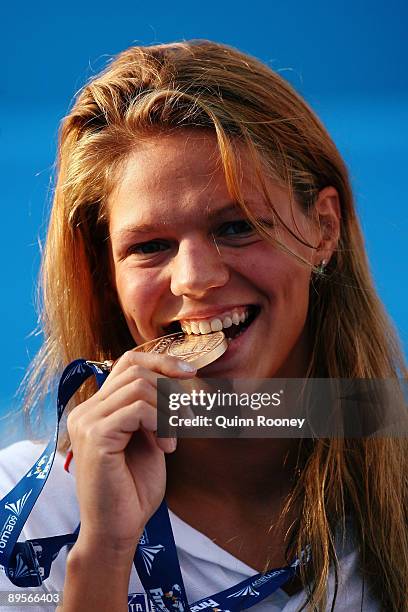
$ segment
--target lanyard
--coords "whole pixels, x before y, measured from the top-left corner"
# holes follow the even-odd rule
[[[207,608],[215,612],[233,612],[249,608],[267,597],[293,577],[305,554],[288,566],[265,573],[259,573],[227,589],[189,604],[187,599],[167,507],[165,500],[147,523],[136,550],[134,565],[147,595],[133,593],[128,596],[128,612],[149,612],[153,610],[167,612],[198,612]],[[80,525],[70,534],[16,542],[45,484],[52,466],[57,446],[60,421],[68,401],[88,377],[94,375],[100,389],[108,374],[98,363],[78,359],[67,366],[61,377],[58,389],[55,431],[46,448],[33,466],[17,484],[0,502],[0,567],[14,585],[24,588],[39,586],[49,576],[52,563],[63,547],[74,543],[78,536]]]

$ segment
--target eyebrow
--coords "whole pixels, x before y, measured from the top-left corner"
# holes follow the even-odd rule
[[[111,233],[110,235],[123,236],[130,234],[150,234],[167,227],[167,222],[157,222],[153,224],[148,223],[136,224],[131,224],[123,227],[116,231]],[[229,213],[234,212],[243,214],[243,211],[239,204],[232,202],[214,211],[207,211],[207,217],[215,220]]]

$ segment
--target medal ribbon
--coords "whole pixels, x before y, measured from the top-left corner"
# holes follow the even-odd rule
[[[64,371],[59,382],[57,401],[57,415],[54,434],[38,460],[19,482],[0,502],[0,567],[14,585],[24,588],[40,586],[50,573],[52,563],[63,547],[75,543],[79,534],[80,524],[72,534],[16,542],[45,484],[52,466],[57,448],[59,424],[67,403],[87,378],[94,375],[100,389],[108,374],[98,364],[79,359],[70,364]],[[136,550],[134,564],[147,596],[138,593],[128,594],[128,612],[160,610],[164,612],[196,612],[208,608],[221,612],[233,612],[251,607],[271,594],[294,576],[301,561],[297,559],[289,566],[264,573],[259,573],[221,592],[188,604],[167,507],[165,500],[147,523]]]

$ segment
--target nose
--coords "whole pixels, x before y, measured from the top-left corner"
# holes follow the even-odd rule
[[[177,254],[173,259],[171,274],[171,290],[174,296],[186,296],[192,298],[199,299],[203,297],[210,289],[222,287],[228,282],[230,275],[228,266],[224,263],[215,243],[205,240],[201,240],[193,237],[190,239],[186,239],[180,242]]]

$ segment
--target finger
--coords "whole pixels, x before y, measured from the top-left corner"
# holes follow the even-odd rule
[[[166,376],[173,378],[183,377],[188,378],[192,376],[196,373],[197,369],[189,363],[180,359],[168,355],[153,353],[144,353],[130,350],[124,353],[119,359],[112,370],[112,374],[116,372],[118,374],[127,368],[133,365],[139,365],[145,368]]]
[[[154,388],[157,386],[157,373],[150,370],[139,365],[132,365],[111,379],[110,374],[106,381],[98,392],[99,398],[103,400],[109,397],[122,388],[138,380],[144,380]]]
[[[162,379],[171,380],[167,377],[159,376],[154,373],[150,379],[144,378],[138,378],[134,379],[131,377],[124,378],[122,382],[129,381],[122,386],[114,386],[110,393],[103,392],[105,397],[100,396],[104,405],[100,414],[105,415],[112,412],[115,408],[110,408],[111,401],[122,406],[138,399],[142,399],[147,401],[156,407],[159,405],[159,398],[161,401],[161,406],[168,406],[168,392],[158,385],[158,379]]]
[[[111,414],[99,422],[97,428],[99,440],[107,439],[111,447],[117,440],[118,448],[111,448],[112,452],[123,450],[128,442],[129,435],[136,432],[141,428],[152,433],[157,431],[157,414],[155,408],[142,400],[138,401],[129,405],[125,406]],[[124,439],[128,439],[124,444]]]
[[[93,418],[98,418],[105,417],[119,410],[128,405],[134,404],[138,401],[142,401],[147,403],[154,407],[157,405],[157,387],[144,378],[138,378],[131,381],[123,387],[121,387],[107,397],[104,401],[100,402],[93,412]]]
[[[110,431],[114,431],[126,434],[134,433],[142,428],[145,430],[156,434],[157,430],[157,410],[151,405],[143,401],[139,401],[134,404],[129,405],[124,407],[107,417],[104,421],[104,427]],[[178,441],[174,438],[159,438],[155,437],[155,441],[159,449],[166,453],[170,453],[175,451]]]
[[[140,399],[132,404],[121,408],[106,417],[87,423],[83,421],[80,433],[76,442],[79,443],[83,453],[85,446],[84,442],[88,440],[88,451],[90,447],[93,453],[98,449],[102,449],[106,453],[116,453],[124,451],[130,440],[131,434],[137,432],[142,426],[146,431],[155,432],[157,427],[156,409]],[[73,440],[74,454],[78,453]]]
[[[137,373],[145,375],[145,372],[149,374],[150,380],[143,378],[132,379],[130,375],[123,372],[120,378],[120,384],[129,379],[129,382],[123,386],[119,385],[114,385],[109,394],[110,389],[105,389],[105,386],[93,396],[86,401],[73,408],[68,415],[67,422],[68,431],[71,439],[78,430],[107,416],[129,404],[133,403],[140,399],[149,402],[153,407],[157,407],[159,398],[162,399],[161,405],[167,405],[168,399],[167,395],[156,387],[158,376],[150,371],[137,369]]]
[[[158,374],[140,365],[132,365],[125,369],[119,370],[112,371],[108,376],[101,388],[97,393],[103,399],[121,387],[138,378],[145,378],[153,384],[155,384]]]
[[[161,450],[165,453],[171,453],[175,451],[177,447],[177,438],[162,438],[156,437],[155,440],[158,447]]]

